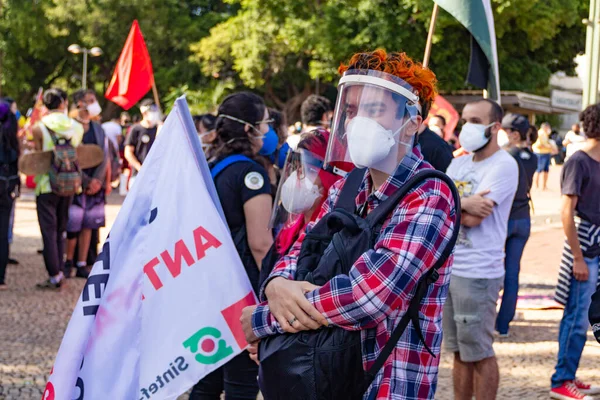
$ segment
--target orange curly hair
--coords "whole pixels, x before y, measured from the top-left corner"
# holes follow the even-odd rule
[[[423,118],[425,118],[437,93],[437,80],[435,74],[427,68],[423,67],[421,63],[415,62],[403,52],[392,52],[388,53],[383,49],[378,49],[371,52],[357,53],[353,55],[347,65],[341,64],[337,71],[341,74],[350,69],[368,69],[381,71],[399,77],[412,86],[418,93],[423,111]]]

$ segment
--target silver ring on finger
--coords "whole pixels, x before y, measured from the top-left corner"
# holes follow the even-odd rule
[[[292,320],[288,321],[291,327],[292,325],[293,327],[294,322],[298,320],[297,319],[295,316]]]

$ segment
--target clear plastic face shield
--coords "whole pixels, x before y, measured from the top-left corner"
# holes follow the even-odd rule
[[[343,75],[338,86],[339,93],[334,113],[333,124],[325,162],[326,166],[334,166],[349,162],[360,168],[368,167],[389,174],[394,172],[406,154],[411,152],[420,121],[421,109],[418,96],[411,86],[398,77],[380,71],[368,70],[348,70]]]
[[[270,222],[270,228],[282,229],[297,221],[299,217],[311,218],[322,198],[327,195],[329,187],[344,176],[345,172],[332,168],[324,168],[324,162],[308,150],[300,149],[289,152],[281,172],[281,177]]]

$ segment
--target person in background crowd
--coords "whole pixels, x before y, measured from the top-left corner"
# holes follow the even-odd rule
[[[101,108],[92,89],[76,91],[73,95],[73,102],[78,114],[77,120],[82,124],[84,131],[82,144],[93,144],[98,146],[105,152],[103,162],[98,166],[82,170],[82,193],[75,196],[69,210],[69,217],[67,227],[67,243],[66,260],[64,272],[66,277],[70,278],[72,268],[76,266],[76,277],[87,278],[89,274],[88,266],[88,252],[92,243],[92,230],[97,230],[105,225],[105,205],[106,201],[105,188],[107,177],[106,170],[108,163],[105,147],[106,136],[100,124],[94,120],[101,114]],[[76,246],[78,251],[76,262],[74,261]]]
[[[125,131],[124,134],[126,134],[132,123],[132,121],[131,117],[129,113],[125,111],[122,111],[120,115],[120,124],[124,131]]]
[[[501,306],[496,321],[496,329],[500,337],[508,337],[510,323],[514,317],[518,297],[520,265],[523,252],[530,235],[531,222],[530,211],[530,192],[533,181],[533,176],[537,167],[537,157],[527,149],[527,135],[530,128],[530,124],[525,116],[518,114],[507,114],[502,121],[502,129],[499,133],[498,142],[517,161],[518,169],[518,185],[509,216],[505,249],[505,258],[504,263],[505,269],[504,286]]]
[[[18,265],[19,261],[15,259],[10,257],[10,245],[12,244],[14,235],[13,233],[14,229],[15,210],[16,204],[16,200],[13,204],[13,207],[10,214],[8,235],[8,239],[9,247],[8,254],[9,254],[7,263],[11,265]],[[10,110],[16,118],[17,124],[17,128],[21,128],[25,123],[25,117],[21,115],[17,105],[16,101],[9,97],[5,97],[4,102],[10,106]],[[22,125],[20,124],[22,120]]]
[[[69,207],[72,200],[72,196],[59,196],[52,191],[48,174],[36,175],[36,204],[39,223],[43,241],[43,254],[45,265],[49,275],[49,279],[35,286],[39,289],[59,290],[64,276],[63,265],[67,224],[69,215]],[[54,149],[54,142],[52,135],[69,140],[72,147],[77,147],[82,141],[84,128],[80,123],[67,116],[68,102],[65,92],[59,89],[49,89],[43,95],[43,104],[49,111],[33,129],[34,147],[36,151],[46,151]]]
[[[499,147],[497,138],[503,116],[503,109],[494,101],[482,99],[465,105],[462,114],[463,125],[460,135],[461,146],[470,154],[452,160],[447,172],[448,176],[454,180],[461,194],[462,224],[454,255],[454,262],[448,297],[443,314],[444,339],[446,349],[454,354],[453,372],[454,396],[456,400],[471,400],[474,394],[477,400],[496,398],[499,381],[499,371],[493,347],[496,305],[504,280],[504,252],[509,214],[518,183],[519,171],[516,160]]]
[[[122,171],[125,171],[129,169],[129,165],[124,153],[125,149],[125,140],[128,135],[132,125],[132,119],[129,113],[124,111],[120,115],[121,135],[121,139],[119,143],[119,156],[122,162]],[[125,176],[123,172],[121,177]],[[125,184],[126,186],[126,180],[124,180]]]
[[[566,148],[566,155],[565,159],[567,160],[577,151],[582,150],[586,143],[586,138],[584,134],[580,131],[580,127],[577,123],[572,125],[571,129],[566,135],[562,143]]]
[[[430,117],[428,124],[428,128],[442,139],[445,139],[446,120],[443,116],[439,115],[434,115]]]
[[[596,289],[598,282],[600,255],[598,250],[600,246],[600,103],[587,107],[579,116],[587,137],[586,143],[582,150],[574,153],[564,165],[561,173],[562,217],[563,228],[566,238],[562,256],[558,283],[555,299],[565,306],[558,334],[559,349],[555,371],[551,379],[551,388],[550,397],[554,399],[592,400],[587,394],[600,394],[600,387],[594,387],[577,379],[576,374],[587,338],[588,323],[587,318],[592,296]]]
[[[553,165],[561,165],[564,163],[565,155],[565,149],[563,145],[563,138],[559,132],[555,129],[552,129],[550,136],[551,141],[553,141],[556,146],[556,152],[552,154],[551,161]]]
[[[121,117],[114,117],[109,121],[102,123],[101,127],[104,131],[106,136],[113,144],[115,149],[119,149],[122,141],[123,141],[123,129],[121,123]]]
[[[217,149],[215,148],[214,144],[216,140],[217,136],[215,128],[216,118],[213,114],[204,114],[199,116],[196,125],[205,155],[208,162],[214,161],[214,155]]]
[[[539,182],[540,174],[542,177],[542,190],[546,191],[551,157],[558,152],[558,150],[555,142],[550,139],[551,127],[549,123],[543,123],[540,130],[538,132],[538,138],[532,147],[534,152],[538,158],[538,168],[537,168],[534,180],[536,189],[539,189]]]
[[[140,109],[143,118],[141,122],[132,126],[128,135],[125,141],[125,150],[124,154],[125,158],[128,162],[131,172],[129,187],[133,186],[136,177],[156,138],[157,130],[161,117],[159,109],[151,99],[145,99],[140,104]]]
[[[263,138],[268,134],[270,120],[268,111],[262,98],[252,93],[240,92],[231,95],[224,99],[219,108],[215,127],[217,134],[215,161],[210,164],[212,170],[221,169],[221,172],[213,172],[217,192],[221,202],[227,223],[235,242],[239,244],[237,249],[254,289],[258,289],[259,267],[273,243],[272,232],[268,229],[272,206],[271,187],[268,174],[264,167],[256,161],[259,154],[264,147]],[[256,399],[258,392],[257,376],[258,366],[248,357],[248,353],[244,351],[224,365],[206,376],[195,385],[190,396],[190,400],[219,400],[224,390],[228,399]],[[243,161],[234,162],[230,156],[245,156]]]
[[[286,141],[287,136],[286,129],[286,123],[285,116],[279,111],[272,108],[268,108],[269,115],[272,122],[270,125],[270,130],[268,134],[268,138],[265,137],[265,143],[269,143],[266,150],[269,151],[275,146],[275,150],[271,153],[265,156],[265,164],[269,177],[273,191],[272,194],[275,197],[280,177],[280,170],[283,166],[287,153],[290,148]],[[273,133],[277,136],[277,142],[275,145],[275,137]]]
[[[424,124],[421,126],[418,138],[418,143],[421,147],[421,151],[425,160],[431,164],[434,168],[445,173],[453,158],[452,148],[446,143],[441,135],[431,129],[431,119],[436,119],[435,116],[430,119],[429,127]],[[439,117],[438,120],[443,120],[443,117]],[[435,128],[438,125],[434,125]]]
[[[300,133],[310,131],[319,128],[329,129],[331,125],[331,121],[333,114],[333,107],[329,99],[319,95],[309,95],[304,101],[301,106],[302,131],[288,137],[287,141],[291,149],[295,150],[300,139]]]
[[[538,139],[538,131],[539,131],[538,127],[534,125],[530,125],[530,128],[527,135],[527,149],[529,149],[531,153],[535,154],[533,151],[533,145]],[[537,167],[536,165],[536,169],[537,171]]]
[[[14,208],[14,201],[18,195],[20,182],[18,167],[18,158],[20,153],[17,135],[18,128],[17,123],[17,118],[11,110],[8,103],[0,101],[0,176],[2,179],[0,182],[0,290],[5,290],[7,287],[5,280],[7,266],[9,258],[9,221]]]
[[[354,263],[350,275],[338,275],[320,287],[296,280],[299,253],[306,235],[302,234],[285,257],[281,259],[261,289],[261,299],[269,300],[256,307],[247,307],[242,314],[242,326],[249,342],[278,333],[318,329],[325,324],[352,330],[362,330],[363,369],[368,370],[389,338],[392,330],[408,307],[409,298],[404,295],[411,292],[450,239],[454,228],[454,205],[447,185],[433,179],[424,182],[401,201],[383,224],[385,228],[373,247],[365,253]],[[364,176],[355,198],[355,207],[369,213],[419,171],[432,168],[422,157],[414,138],[423,120],[422,110],[428,110],[436,93],[434,74],[402,53],[380,50],[355,54],[347,65],[342,65],[338,70],[349,82],[342,87],[336,109],[336,129],[328,141],[337,148],[328,153],[327,165],[352,160],[353,164],[364,168]],[[411,323],[365,395],[364,399],[418,399],[434,397],[439,359],[427,352],[417,337],[416,329]],[[451,257],[439,271],[440,277],[429,289],[420,307],[428,344],[434,354],[439,354],[441,338],[441,312],[450,279]],[[343,184],[341,180],[332,187],[316,221],[333,211]],[[379,85],[366,85],[359,79],[366,73]],[[341,141],[348,134],[348,146]]]

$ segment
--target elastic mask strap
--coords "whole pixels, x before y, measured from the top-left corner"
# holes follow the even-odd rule
[[[252,124],[248,122],[238,118],[225,114],[219,114],[217,118],[222,117],[238,122],[245,125],[248,125],[257,132],[260,134],[257,138],[261,138],[261,139],[265,137],[265,135]]]

